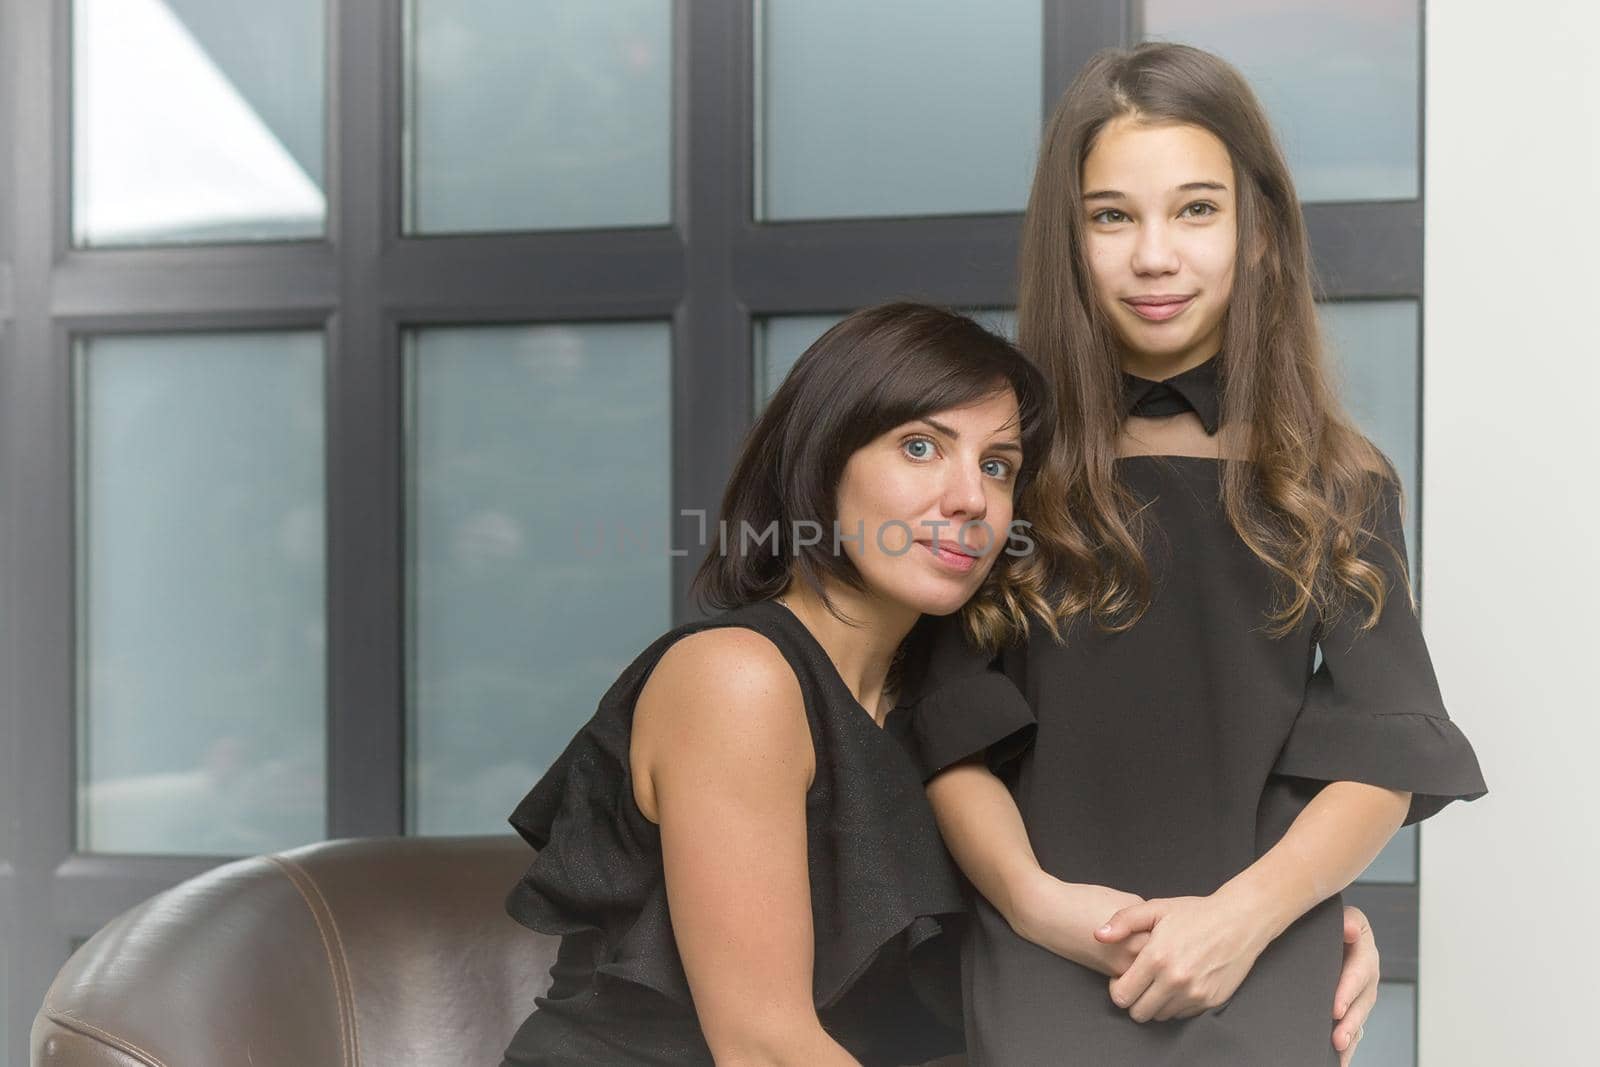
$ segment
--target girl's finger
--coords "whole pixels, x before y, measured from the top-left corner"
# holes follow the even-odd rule
[[[1101,943],[1114,943],[1134,933],[1152,929],[1162,910],[1158,907],[1156,902],[1148,901],[1119,910],[1101,927],[1095,931],[1095,936]]]
[[[1198,1013],[1199,1007],[1178,993],[1174,992],[1171,996],[1166,998],[1152,1016],[1155,1021],[1165,1021],[1175,1019],[1186,1018]]]
[[[1152,983],[1144,993],[1129,1009],[1130,1016],[1137,1022],[1142,1023],[1167,1018],[1163,1013],[1167,1005],[1176,999],[1175,991],[1165,982],[1157,981]]]
[[[1153,979],[1154,964],[1142,953],[1124,974],[1110,982],[1109,991],[1113,1002],[1120,1008],[1129,1009],[1143,996],[1152,983]]]

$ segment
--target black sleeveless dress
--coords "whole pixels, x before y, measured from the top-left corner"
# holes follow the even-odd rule
[[[675,640],[703,629],[746,626],[772,640],[796,673],[805,701],[817,768],[807,798],[808,859],[815,937],[813,997],[822,1023],[832,1036],[866,1066],[919,1064],[962,1049],[958,946],[965,903],[958,874],[945,851],[909,750],[903,713],[880,729],[855,699],[820,645],[792,611],[766,600],[675,628],[652,643],[617,679],[590,720],[510,816],[511,825],[539,852],[506,901],[508,914],[535,931],[563,936],[551,988],[509,1043],[504,1065],[713,1065],[700,1029],[669,918],[658,828],[635,805],[628,758],[632,710],[651,670]]]
[[[1058,645],[1042,628],[994,658],[968,646],[954,618],[924,618],[914,633],[906,697],[913,706],[910,732],[927,776],[979,751],[1012,790],[1042,868],[1067,881],[1106,885],[1149,898],[1209,894],[1267,852],[1325,783],[1346,779],[1413,792],[1407,825],[1433,815],[1454,799],[1476,799],[1487,791],[1472,747],[1447,713],[1401,569],[1405,547],[1398,485],[1383,476],[1374,538],[1360,554],[1384,573],[1389,593],[1376,627],[1363,633],[1364,603],[1326,621],[1309,615],[1292,633],[1275,639],[1266,633],[1275,576],[1234,531],[1220,500],[1221,460],[1192,456],[1133,455],[1116,460],[1117,476],[1149,510],[1152,603],[1144,616],[1122,633],[1106,633],[1077,616]],[[1138,1023],[1110,1000],[1107,977],[1021,939],[990,904],[978,898],[965,942],[965,1001],[969,1067],[1311,1067],[1338,1067],[1331,1035],[1333,997],[1342,962],[1342,897],[1337,893],[1306,913],[1267,948],[1229,1002],[1192,1018]],[[1214,358],[1160,384],[1124,374],[1127,410],[1147,417],[1195,412],[1207,435],[1217,432],[1219,362]],[[1030,745],[1018,747],[1019,727],[1037,721]]]

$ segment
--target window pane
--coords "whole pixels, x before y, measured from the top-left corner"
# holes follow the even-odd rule
[[[1407,549],[1410,560],[1417,559],[1419,452],[1419,349],[1418,304],[1411,300],[1372,300],[1320,304],[1319,313],[1328,344],[1330,359],[1345,402],[1360,427],[1395,464],[1401,475],[1405,493]]]
[[[409,565],[411,705],[409,826],[421,833],[506,833],[508,813],[589,717],[620,670],[670,625],[670,337],[666,322],[418,329],[409,342],[411,526]]]
[[[805,350],[825,332],[842,318],[844,314],[827,313],[772,316],[756,320],[754,346],[755,362],[755,409],[760,410]],[[987,328],[1015,341],[1016,332],[1016,312],[1011,309],[966,309],[964,313],[970,315]]]
[[[806,349],[844,316],[837,314],[797,314],[769,317],[757,320],[754,349],[756,362],[755,375],[755,405],[759,412]]]
[[[1399,468],[1405,493],[1407,550],[1410,561],[1416,561],[1419,532],[1417,490],[1419,474],[1418,305],[1410,300],[1328,302],[1318,307],[1329,348],[1330,361],[1345,403],[1360,427]],[[1416,882],[1416,826],[1398,831],[1359,879],[1364,882]],[[1416,587],[1418,572],[1413,563],[1411,580]]]
[[[319,333],[263,333],[96,337],[81,344],[78,366],[79,738],[78,847],[97,852],[253,854],[319,840],[324,833],[325,637],[323,349]]]
[[[321,0],[75,0],[73,125],[74,241],[79,246],[295,239],[320,237],[324,230],[325,7]]]
[[[671,218],[672,45],[670,0],[412,0],[407,35],[407,233],[533,230],[664,225]]]
[[[1379,854],[1357,880],[1363,883],[1415,883],[1417,879],[1416,824],[1402,828],[1394,835]]]
[[[1143,0],[1146,36],[1194,45],[1219,54],[1240,68],[1268,111],[1286,151],[1300,197],[1305,201],[1407,199],[1418,197],[1419,81],[1420,4],[1413,2],[1330,0],[1276,0],[1271,5],[1245,0]]]
[[[1042,80],[1041,0],[995,0],[979,5],[960,0],[757,0],[757,217],[767,220],[1015,212],[1024,208],[1041,125]]]
[[[1416,1042],[1416,984],[1406,982],[1380,982],[1378,999],[1365,1026],[1365,1031],[1352,1062],[1368,1067],[1414,1067]]]

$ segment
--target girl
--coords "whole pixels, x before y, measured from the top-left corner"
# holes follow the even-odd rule
[[[1154,43],[1095,55],[1068,90],[1046,132],[1025,222],[1019,308],[1021,347],[1043,365],[1057,392],[1061,431],[1022,503],[1038,548],[1015,575],[1041,625],[990,662],[991,645],[953,620],[928,619],[911,720],[933,808],[953,855],[982,895],[963,952],[969,1058],[973,1065],[1304,1065],[1348,1062],[1359,1022],[1326,1039],[1339,970],[1340,890],[1360,874],[1396,829],[1486,791],[1472,749],[1444,711],[1409,591],[1398,476],[1341,410],[1326,375],[1317,329],[1306,238],[1291,178],[1258,102],[1236,70],[1213,55],[1185,46]],[[1048,597],[1030,598],[1042,575],[1053,576]]]
[[[900,304],[852,314],[807,350],[752,429],[723,499],[724,530],[699,571],[698,587],[723,614],[677,627],[646,648],[604,696],[597,713],[511,815],[512,824],[539,853],[506,902],[511,915],[536,930],[563,936],[550,990],[511,1041],[506,1064],[793,1064],[808,1067],[919,1063],[961,1048],[960,1028],[943,1025],[919,997],[939,975],[941,928],[963,910],[961,892],[902,736],[886,733],[892,657],[920,615],[962,612],[974,629],[997,641],[1013,636],[1014,577],[1004,549],[1016,494],[1045,450],[1053,422],[1044,378],[1015,348],[963,316]]]

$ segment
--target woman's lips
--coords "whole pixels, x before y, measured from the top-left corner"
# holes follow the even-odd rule
[[[1124,299],[1123,303],[1141,317],[1149,321],[1164,321],[1175,316],[1192,303],[1193,296],[1188,297],[1143,299],[1139,301]]]
[[[928,551],[936,560],[955,571],[963,573],[970,572],[977,563],[977,557],[963,553],[951,547],[948,541],[940,541],[937,550],[929,542],[917,541],[919,545]]]

